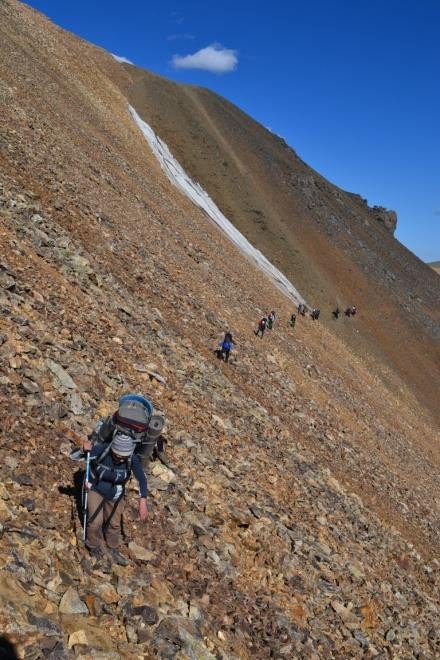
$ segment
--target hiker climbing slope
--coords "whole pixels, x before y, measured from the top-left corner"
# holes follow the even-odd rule
[[[265,316],[259,321],[257,329],[254,333],[258,336],[261,332],[261,338],[262,338],[267,327],[267,323],[268,321],[267,316]]]
[[[92,555],[98,558],[102,557],[102,544],[106,543],[111,557],[117,564],[127,565],[127,559],[119,552],[121,520],[124,506],[125,485],[133,472],[139,484],[139,519],[143,522],[147,517],[147,481],[138,456],[134,453],[135,445],[133,439],[126,435],[119,434],[110,446],[105,443],[98,443],[92,447],[90,441],[85,442],[85,450],[90,452],[90,480],[84,484],[88,492],[87,524],[86,533],[86,545]]]
[[[220,357],[227,363],[229,360],[230,353],[235,343],[230,332],[226,332],[223,340],[219,344],[220,350],[219,348]]]
[[[267,320],[267,325],[268,329],[272,329],[273,325],[273,323],[275,322],[276,314],[276,313],[273,309],[269,314]]]

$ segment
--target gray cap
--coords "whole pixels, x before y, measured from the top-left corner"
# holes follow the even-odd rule
[[[114,453],[120,456],[131,456],[134,450],[135,446],[133,439],[129,436],[125,434],[117,434],[113,441],[112,440],[111,448]]]

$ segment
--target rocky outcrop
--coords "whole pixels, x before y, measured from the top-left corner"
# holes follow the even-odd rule
[[[371,208],[371,213],[377,221],[383,224],[388,231],[393,235],[397,226],[397,216],[396,211],[388,210],[380,206],[375,206]]]

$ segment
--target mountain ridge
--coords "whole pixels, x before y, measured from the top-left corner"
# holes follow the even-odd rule
[[[378,348],[384,352],[384,358],[406,378],[417,384],[418,396],[424,406],[428,400],[432,411],[437,409],[436,397],[426,383],[425,373],[431,373],[435,379],[437,353],[439,293],[435,280],[420,260],[394,239],[375,217],[383,212],[374,207],[370,210],[361,196],[341,191],[308,167],[286,143],[220,97],[203,88],[187,87],[161,79],[129,65],[123,65],[135,81],[129,97],[142,117],[148,121],[193,178],[201,183],[229,219],[290,278],[311,304],[325,310],[328,319],[337,303],[341,307],[352,304],[353,290],[359,288],[358,306],[368,318],[362,334],[370,353]],[[411,332],[405,339],[401,331],[409,324],[420,338],[427,335],[427,341],[415,355]],[[396,346],[394,341],[385,343],[382,324],[390,325],[390,333],[400,332],[405,351]],[[243,182],[240,176],[245,167],[235,153],[241,135],[240,153],[247,156],[247,174]],[[203,118],[210,113],[211,119],[207,129],[195,108],[204,105]],[[344,338],[354,349],[359,343],[359,337],[345,333]],[[226,144],[234,144],[233,152],[222,150],[226,139],[217,140],[218,133],[228,136]],[[234,174],[216,173],[230,160]],[[259,154],[263,150],[260,139],[276,147],[267,147],[263,163]],[[219,114],[218,105],[226,108],[227,121]],[[286,155],[290,158],[291,172],[286,172]],[[213,132],[210,128],[217,121],[219,125]],[[295,183],[286,187],[285,181],[289,179]],[[208,154],[214,153],[217,159],[211,160]],[[414,370],[414,364],[424,365]],[[398,320],[393,328],[393,317]]]

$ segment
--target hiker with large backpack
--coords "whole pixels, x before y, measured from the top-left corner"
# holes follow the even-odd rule
[[[97,443],[92,446],[90,441],[86,442],[84,447],[89,453],[89,473],[84,485],[87,493],[86,530],[85,538],[87,547],[91,555],[99,559],[103,556],[102,547],[105,540],[110,556],[115,563],[125,565],[129,562],[119,551],[121,520],[124,504],[125,485],[130,478],[132,471],[139,484],[139,518],[142,523],[147,517],[147,481],[138,456],[135,452],[135,444],[133,438],[122,433],[118,433],[111,443]]]
[[[273,310],[269,313],[268,317],[267,324],[268,329],[272,329],[273,325],[273,324],[275,321],[276,316],[276,312]]]
[[[262,338],[267,327],[267,316],[264,316],[259,322],[257,329],[254,333],[258,336],[260,332],[261,334],[261,338]]]
[[[101,443],[111,443],[121,433],[131,437],[135,446],[135,453],[139,456],[143,469],[147,470],[149,463],[155,451],[162,462],[166,464],[163,449],[164,439],[162,435],[165,421],[163,416],[154,411],[153,405],[149,399],[140,395],[131,393],[120,397],[117,411],[111,415],[97,422],[90,437],[92,444]]]

